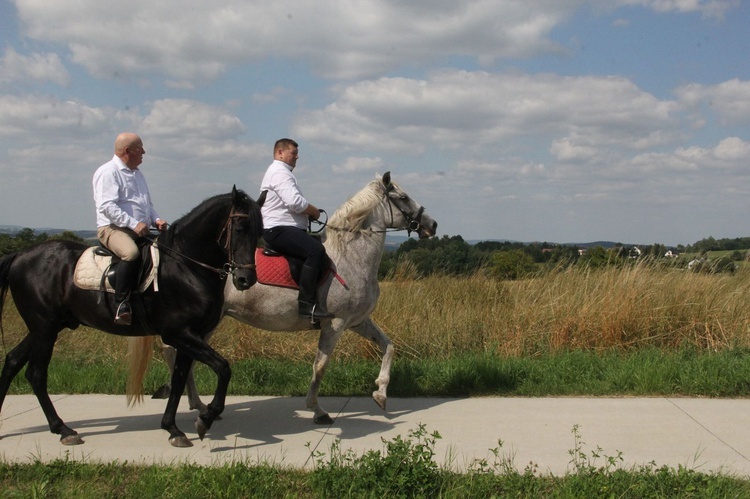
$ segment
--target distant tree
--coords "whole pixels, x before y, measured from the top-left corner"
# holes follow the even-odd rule
[[[507,251],[497,251],[492,254],[488,270],[491,276],[503,279],[518,279],[528,275],[537,271],[537,267],[532,257],[521,249]]]
[[[50,239],[61,240],[66,240],[83,243],[85,242],[85,240],[73,232],[68,230],[66,230],[58,234],[51,236]]]
[[[616,259],[616,253],[610,253],[601,246],[595,246],[588,249],[578,260],[578,265],[582,265],[594,268],[600,268],[606,266],[611,263],[615,263],[611,260]]]

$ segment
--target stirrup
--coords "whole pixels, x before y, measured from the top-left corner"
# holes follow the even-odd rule
[[[130,305],[128,301],[124,299],[120,304],[117,309],[115,316],[114,322],[115,324],[128,326],[132,324],[132,313]]]
[[[317,326],[321,319],[327,319],[335,317],[334,315],[328,312],[318,312],[318,304],[312,304],[310,308],[310,312],[300,313],[300,316],[306,317],[310,317],[310,323]]]

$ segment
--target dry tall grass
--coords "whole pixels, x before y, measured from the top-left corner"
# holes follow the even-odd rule
[[[503,281],[487,277],[480,273],[468,278],[436,276],[415,280],[409,271],[402,272],[399,278],[381,283],[382,292],[374,318],[396,344],[397,355],[415,358],[445,358],[465,352],[491,352],[506,356],[531,356],[574,349],[600,350],[644,347],[675,348],[688,344],[711,350],[750,346],[750,272],[710,275],[640,264],[632,267],[582,271],[568,269],[521,281]],[[223,322],[212,343],[231,359],[260,356],[311,360],[317,345],[317,332],[271,333],[252,329],[228,318]],[[337,358],[378,356],[370,343],[353,334],[345,334],[336,349]]]
[[[397,355],[415,358],[444,358],[470,351],[495,353],[506,356],[532,356],[574,349],[599,350],[647,347],[672,348],[687,344],[710,350],[750,346],[750,270],[734,274],[709,275],[642,264],[631,267],[594,270],[563,270],[520,281],[500,281],[480,274],[470,277],[432,277],[413,280],[409,271],[402,271],[396,279],[381,283],[382,293],[374,318],[396,344]],[[211,343],[232,361],[255,356],[289,358],[308,361],[314,356],[318,337],[317,332],[273,333],[256,330],[231,319],[224,319]],[[85,358],[102,355],[112,358],[123,357],[126,349],[121,339],[90,330],[83,333],[63,333],[56,349]],[[336,349],[337,358],[375,357],[378,353],[370,343],[347,332]],[[15,346],[25,331],[11,304],[4,313],[5,347]]]

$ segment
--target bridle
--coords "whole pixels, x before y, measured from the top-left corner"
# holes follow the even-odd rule
[[[218,274],[220,279],[223,280],[229,275],[233,275],[236,269],[252,269],[256,268],[256,263],[238,264],[235,261],[235,249],[232,243],[232,238],[233,226],[235,219],[242,218],[249,218],[250,214],[240,213],[236,212],[233,207],[230,212],[226,221],[217,239],[217,243],[221,245],[221,240],[226,232],[226,241],[223,247],[227,250],[229,261],[220,268],[214,267],[194,259],[184,254],[173,248],[159,244],[158,247],[184,259],[211,271]]]
[[[237,264],[235,261],[235,249],[232,244],[233,222],[239,218],[249,218],[249,214],[236,212],[233,206],[232,209],[222,230],[217,240],[219,244],[222,236],[226,231],[226,239],[225,248],[228,254],[229,260],[223,267],[223,276],[219,275],[223,279],[229,274],[234,274],[235,270],[240,269],[256,269],[256,263]]]
[[[393,211],[393,207],[395,206],[403,216],[407,223],[406,227],[396,228],[392,230],[406,230],[409,236],[413,231],[416,232],[421,228],[421,219],[425,210],[424,206],[420,205],[415,216],[413,217],[397,204],[395,200],[391,199],[390,193],[395,189],[392,183],[387,186],[383,185],[384,197],[388,198],[389,204],[388,202],[392,226],[394,220]]]
[[[413,217],[394,200],[390,195],[394,190],[394,185],[389,183],[388,187],[381,183],[380,186],[383,192],[383,196],[388,202],[389,211],[391,220],[389,225],[393,225],[394,221],[394,214],[393,210],[394,206],[402,214],[408,225],[401,227],[390,227],[380,230],[369,229],[374,233],[381,233],[406,230],[409,235],[413,232],[417,232],[421,227],[421,221],[425,208],[421,204],[416,213]],[[308,231],[314,234],[320,232],[327,227],[334,230],[349,230],[328,225],[327,220],[327,213],[323,210],[319,210],[326,215],[326,221],[322,222],[318,220],[314,220],[310,219],[310,222],[314,222],[322,226],[318,231],[312,231],[309,223],[308,226]]]

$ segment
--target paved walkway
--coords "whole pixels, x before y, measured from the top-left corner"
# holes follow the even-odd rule
[[[591,462],[598,467],[606,464],[607,457],[623,456],[622,466],[631,467],[654,462],[657,466],[684,467],[707,473],[714,472],[750,477],[750,399],[636,398],[397,398],[388,400],[388,412],[382,412],[370,398],[325,397],[320,400],[336,422],[330,427],[316,426],[301,397],[229,397],[223,419],[216,422],[203,441],[198,441],[193,424],[197,413],[189,411],[184,397],[178,415],[178,425],[194,442],[193,448],[181,449],[170,447],[167,433],[159,428],[165,400],[149,400],[133,408],[127,408],[124,396],[96,395],[53,395],[58,414],[86,441],[83,445],[67,447],[60,444],[57,436],[50,433],[41,409],[33,395],[7,396],[0,418],[0,459],[9,462],[47,461],[63,458],[87,461],[215,465],[240,461],[252,464],[263,462],[311,469],[314,465],[311,452],[329,454],[335,439],[340,439],[340,448],[360,455],[369,449],[384,451],[383,439],[390,441],[398,435],[405,438],[422,423],[430,434],[436,430],[442,437],[435,446],[436,462],[456,470],[465,470],[476,459],[496,460],[490,449],[498,449],[500,457],[522,470],[532,463],[538,473],[560,475],[574,471],[571,452],[577,449],[591,459],[593,451],[602,456]]]

